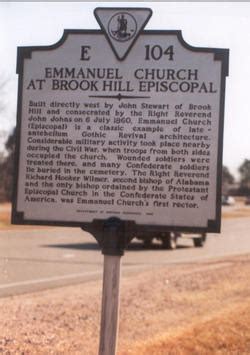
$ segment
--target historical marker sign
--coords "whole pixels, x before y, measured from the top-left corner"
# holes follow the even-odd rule
[[[31,223],[74,226],[91,223],[95,219],[104,220],[112,216],[125,220],[133,220],[138,226],[152,225],[164,228],[203,230],[218,232],[220,228],[220,191],[225,80],[228,73],[228,50],[222,49],[192,47],[185,42],[180,31],[147,31],[143,30],[151,14],[150,9],[137,9],[101,8],[94,11],[102,30],[66,30],[61,40],[56,45],[37,47],[20,47],[18,53],[19,90],[17,123],[18,151],[15,198],[13,213],[13,223]]]

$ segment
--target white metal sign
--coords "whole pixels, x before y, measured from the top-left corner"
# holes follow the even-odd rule
[[[18,114],[18,151],[13,223],[59,224],[73,226],[115,216],[123,220],[132,220],[139,225],[149,225],[179,229],[220,231],[220,181],[222,158],[222,143],[225,78],[228,74],[228,50],[190,47],[183,39],[180,31],[144,31],[143,29],[151,14],[149,9],[108,9],[96,9],[96,16],[103,30],[67,30],[57,44],[47,47],[20,47],[18,57],[19,91]]]

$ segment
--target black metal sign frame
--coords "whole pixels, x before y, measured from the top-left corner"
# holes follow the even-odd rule
[[[208,221],[207,227],[191,227],[187,225],[177,226],[168,225],[164,226],[160,225],[153,225],[137,224],[132,220],[123,220],[125,233],[129,241],[132,236],[145,230],[159,231],[159,232],[168,230],[175,231],[200,232],[220,232],[221,214],[221,187],[222,165],[223,141],[224,112],[225,98],[225,80],[228,75],[228,71],[229,63],[228,64],[229,53],[228,49],[193,47],[187,44],[183,39],[181,31],[155,30],[143,30],[139,36],[153,35],[162,36],[176,35],[182,46],[190,51],[198,53],[213,53],[215,61],[221,61],[221,76],[220,99],[218,143],[217,166],[216,209],[216,219]],[[80,227],[97,235],[105,228],[105,220],[95,219],[90,223],[70,221],[34,220],[26,219],[23,212],[17,210],[17,198],[18,192],[17,190],[19,175],[20,154],[22,117],[21,117],[23,93],[24,63],[25,59],[31,58],[33,52],[38,51],[48,51],[57,49],[63,44],[68,36],[73,34],[78,35],[104,35],[103,30],[65,30],[63,36],[59,42],[50,46],[18,47],[17,70],[17,74],[19,75],[18,90],[17,116],[16,139],[16,145],[14,177],[13,207],[12,212],[12,224],[40,225],[57,226]]]

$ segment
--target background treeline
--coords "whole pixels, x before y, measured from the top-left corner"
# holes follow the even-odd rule
[[[6,202],[11,201],[12,195],[13,180],[14,168],[14,162],[15,140],[15,128],[9,136],[5,144],[6,154],[0,153],[0,202]],[[240,175],[240,179],[237,184],[234,177],[226,166],[223,166],[222,179],[222,193],[225,195],[229,195],[250,196],[250,160],[245,159],[238,169]]]

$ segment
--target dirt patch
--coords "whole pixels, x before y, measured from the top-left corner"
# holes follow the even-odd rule
[[[34,226],[32,225],[12,225],[11,222],[11,204],[9,203],[2,203],[4,204],[0,204],[0,230],[18,230],[25,229],[29,230],[30,229],[34,229]],[[47,228],[52,228],[54,227],[44,226],[35,226],[36,229]]]
[[[120,323],[118,350],[118,355],[167,354],[229,354],[232,349],[240,349],[235,353],[246,354],[250,352],[249,336],[250,284],[250,255],[190,264],[169,265],[158,270],[158,272],[150,271],[128,276],[122,279],[121,296]],[[97,281],[30,294],[0,300],[1,313],[0,332],[0,353],[7,354],[84,354],[93,355],[98,353],[101,295],[101,282]],[[223,327],[219,329],[221,321]]]

